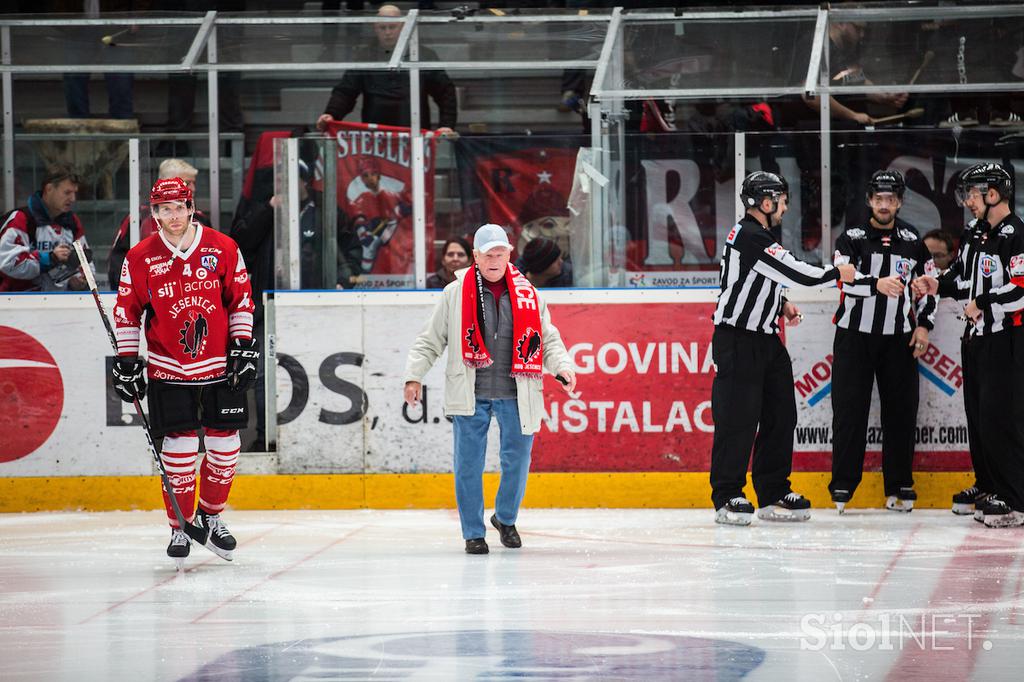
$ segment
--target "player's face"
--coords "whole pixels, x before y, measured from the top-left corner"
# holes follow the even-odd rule
[[[952,255],[945,243],[937,239],[931,238],[925,238],[924,242],[931,255],[936,267],[942,270],[948,268],[952,258]]]
[[[71,180],[65,179],[58,183],[46,185],[43,192],[43,200],[51,217],[55,217],[71,210],[76,200],[78,185]]]
[[[456,243],[448,244],[447,249],[443,255],[443,263],[446,269],[452,272],[469,266],[469,258],[462,246]]]
[[[380,172],[366,171],[361,174],[361,178],[365,186],[372,191],[376,191],[379,189],[380,181]]]
[[[502,279],[505,275],[510,258],[511,249],[499,247],[495,247],[485,253],[474,250],[474,257],[477,264],[480,268],[483,278],[491,282],[496,282]]]
[[[182,235],[188,227],[191,220],[191,210],[185,202],[166,202],[153,206],[153,214],[158,220],[162,228],[170,237],[176,237]]]
[[[880,192],[871,195],[868,200],[874,220],[881,225],[889,225],[895,218],[896,214],[901,207],[902,203],[896,194],[887,192]]]

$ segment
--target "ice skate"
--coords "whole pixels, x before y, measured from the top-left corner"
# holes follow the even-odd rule
[[[971,486],[953,495],[952,500],[952,513],[959,515],[970,515],[975,513],[977,509],[977,502],[987,497],[987,494],[982,492],[975,486]]]
[[[974,520],[980,523],[984,523],[984,515],[989,504],[993,502],[999,502],[995,496],[996,495],[982,493],[977,500],[974,506],[973,516]]]
[[[190,554],[191,541],[187,535],[183,530],[174,528],[172,531],[171,540],[167,548],[167,555],[175,560],[176,570],[180,572],[184,570],[184,564],[185,560]]]
[[[836,507],[839,514],[843,514],[847,503],[851,500],[852,494],[847,490],[837,489],[832,491],[831,498]]]
[[[754,507],[745,497],[741,496],[730,499],[725,505],[716,510],[715,522],[720,524],[746,526],[750,524],[754,515]]]
[[[757,512],[758,518],[767,521],[797,522],[809,520],[810,516],[810,509],[811,505],[808,499],[797,493],[790,492],[775,503],[759,508]]]
[[[237,544],[235,539],[228,530],[218,514],[209,514],[200,509],[196,513],[193,523],[196,527],[208,531],[205,547],[227,561],[231,561],[233,557],[233,551]]]
[[[1024,525],[1024,513],[1012,510],[1006,503],[993,497],[988,501],[983,510],[983,523],[990,528],[1001,528],[1014,527]]]
[[[885,504],[886,509],[894,511],[908,513],[912,511],[917,497],[916,492],[911,488],[905,487],[899,489],[896,495],[892,495],[888,496]]]

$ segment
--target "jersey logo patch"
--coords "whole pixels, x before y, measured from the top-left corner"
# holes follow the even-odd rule
[[[1013,225],[1006,225],[1002,227],[999,234],[1002,235],[1012,235],[1015,233],[1015,229]]]
[[[906,280],[909,278],[913,268],[913,265],[911,261],[907,259],[899,258],[894,264],[894,271],[901,279]]]
[[[905,228],[899,228],[898,231],[900,238],[906,241],[916,241],[918,238],[916,234]]]
[[[189,317],[184,323],[184,327],[181,331],[181,337],[179,342],[182,346],[185,352],[189,354],[192,359],[196,358],[205,344],[205,340],[208,333],[208,323],[204,316],[200,313],[190,312]]]
[[[1020,254],[1012,257],[1010,260],[1009,270],[1012,277],[1024,276],[1024,254]]]
[[[201,257],[201,265],[206,269],[212,272],[215,271],[218,263],[218,259],[217,256],[210,254],[212,255],[205,255]]]
[[[516,347],[516,351],[519,358],[524,364],[529,364],[536,356],[540,350],[541,346],[541,338],[539,333],[529,326],[523,336],[519,339]]]
[[[990,255],[983,255],[979,260],[978,267],[982,276],[987,278],[992,276],[999,266],[998,260],[994,257]]]
[[[866,234],[864,230],[860,228],[853,228],[846,231],[847,236],[852,239],[861,239],[866,237]]]
[[[470,325],[467,331],[466,336],[467,345],[473,353],[480,353],[480,346],[476,343],[474,335],[475,335],[476,331],[475,325]]]
[[[765,252],[771,256],[775,258],[779,258],[786,253],[786,249],[781,245],[777,243],[774,243],[768,247],[766,247]]]
[[[729,233],[726,240],[727,244],[734,244],[735,240],[742,228],[741,224],[736,224]]]

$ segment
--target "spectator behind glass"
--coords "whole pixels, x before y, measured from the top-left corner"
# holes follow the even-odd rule
[[[118,228],[108,261],[108,282],[113,291],[119,281],[124,259],[130,247],[130,216],[126,216]],[[157,179],[181,178],[196,197],[196,182],[198,171],[195,167],[181,159],[171,158],[160,163]],[[140,207],[139,218],[139,242],[157,232],[157,225],[150,212],[149,202]],[[195,221],[206,227],[212,227],[209,218],[197,208],[194,214]]]
[[[78,239],[89,256],[89,251],[82,224],[77,215],[71,210],[76,200],[80,181],[72,168],[66,164],[48,167],[41,190],[30,196],[26,206],[10,211],[0,221],[0,291],[36,291],[85,290],[87,286],[84,276],[80,273],[78,256],[71,245]]]
[[[363,97],[361,120],[366,123],[408,127],[410,123],[410,91],[408,74],[400,71],[375,71],[351,70],[345,73],[341,81],[333,90],[325,111],[316,122],[317,129],[323,131],[333,121],[340,121],[353,110],[357,99]],[[421,127],[431,129],[428,96],[436,102],[439,109],[439,125],[437,132],[443,135],[451,135],[457,120],[457,101],[454,84],[443,70],[423,70],[421,74]],[[402,22],[373,23],[377,44],[365,46],[352,61],[388,62],[402,28]],[[381,17],[401,17],[401,11],[395,5],[382,5],[377,14]],[[429,48],[420,46],[420,60],[425,62],[438,61],[438,55]]]
[[[96,30],[85,41],[69,39],[58,41],[64,54],[64,63],[71,64],[87,63],[128,64],[132,61],[133,49],[117,45],[122,39],[124,43],[132,43],[140,28],[136,25],[128,26],[127,35],[121,37],[116,25],[90,27]],[[93,20],[108,17],[112,13],[127,13],[141,15],[153,8],[151,0],[46,0],[34,4],[28,11],[33,12],[84,14],[85,19]],[[108,119],[134,119],[133,94],[134,78],[131,72],[104,74],[108,100]],[[66,73],[63,77],[63,87],[67,112],[70,118],[91,118],[89,87],[91,73]]]
[[[525,247],[517,265],[531,283],[536,287],[552,288],[557,287],[572,287],[572,274],[571,263],[564,261],[561,250],[555,241],[544,237],[535,237]]]
[[[944,271],[948,269],[953,258],[955,248],[952,236],[947,232],[941,229],[935,229],[924,235],[923,240],[934,261],[935,265],[940,271]]]
[[[446,285],[455,280],[455,271],[469,267],[472,249],[467,241],[461,237],[447,239],[442,248],[442,266],[426,279],[426,289],[443,289]]]

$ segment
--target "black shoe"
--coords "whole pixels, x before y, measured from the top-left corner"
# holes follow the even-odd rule
[[[972,486],[953,495],[952,500],[952,510],[954,514],[961,515],[971,515],[982,509],[989,496],[988,494],[980,490],[976,486]]]
[[[799,493],[790,492],[772,504],[760,507],[757,512],[757,518],[768,521],[807,521],[810,517],[811,502]]]
[[[522,545],[521,539],[514,525],[507,525],[503,524],[497,519],[496,515],[492,515],[489,522],[499,531],[501,544],[508,548],[520,548]]]
[[[852,498],[852,494],[849,490],[841,489],[836,489],[831,492],[831,498],[837,509],[840,514],[843,514],[845,509],[846,504],[848,504]]]
[[[233,552],[237,544],[236,540],[230,533],[218,514],[210,514],[198,508],[192,525],[209,532],[205,546],[219,556],[231,562]]]
[[[171,540],[166,551],[168,556],[175,559],[183,559],[189,556],[191,544],[190,540],[183,530],[173,528],[171,532]]]
[[[465,541],[465,552],[468,554],[489,554],[489,548],[484,538],[473,538]]]
[[[184,531],[176,528],[172,528],[171,535],[171,541],[167,548],[167,555],[174,560],[178,571],[183,571],[185,559],[190,555],[191,541]]]

